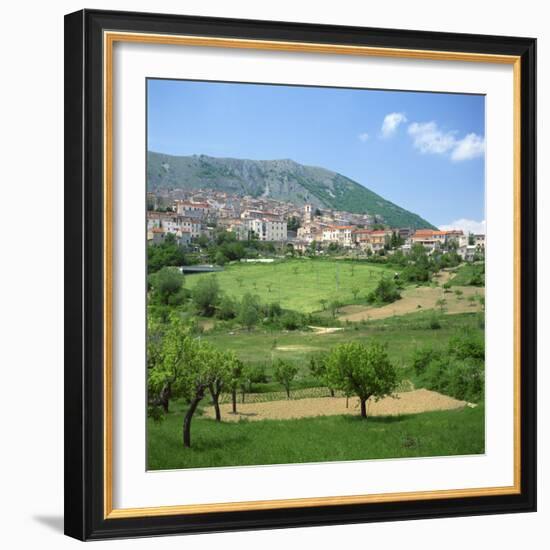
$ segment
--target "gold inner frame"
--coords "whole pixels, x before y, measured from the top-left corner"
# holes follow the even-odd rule
[[[520,355],[520,272],[521,260],[520,251],[521,126],[520,112],[521,100],[521,65],[519,56],[422,50],[416,50],[344,45],[222,38],[105,31],[103,36],[104,108],[104,269],[104,500],[104,519],[145,517],[220,512],[260,510],[390,502],[519,494],[521,490],[520,433],[520,376],[521,372]],[[112,424],[113,399],[112,382],[113,369],[112,350],[113,234],[112,230],[113,200],[113,47],[116,42],[250,49],[328,54],[507,64],[513,64],[514,108],[514,334],[514,482],[512,486],[358,495],[217,503],[117,509],[113,509]]]

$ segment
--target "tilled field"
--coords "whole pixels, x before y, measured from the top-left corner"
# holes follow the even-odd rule
[[[272,401],[260,403],[246,403],[237,405],[237,414],[233,414],[229,403],[221,405],[222,419],[226,421],[237,421],[241,419],[245,419],[253,421],[271,419],[288,419],[321,416],[344,415],[359,415],[359,399],[350,397],[346,407],[346,397],[318,397],[311,398]],[[367,412],[368,416],[388,416],[417,413],[440,410],[448,410],[461,408],[467,405],[467,403],[442,394],[424,389],[415,390],[396,394],[396,397],[387,397],[377,401],[369,401]],[[214,418],[214,407],[207,407],[204,413],[206,417]]]

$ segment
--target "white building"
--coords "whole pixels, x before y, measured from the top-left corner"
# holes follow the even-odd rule
[[[178,236],[182,233],[188,233],[191,239],[192,238],[200,236],[202,228],[200,221],[195,218],[186,217],[172,212],[151,212],[147,212],[147,226],[148,232],[154,228],[160,228],[164,229],[165,233],[171,233]]]
[[[175,204],[177,213],[184,216],[196,218],[203,218],[207,216],[210,212],[211,208],[209,204],[204,202],[195,202],[183,200],[179,200],[175,202]]]
[[[323,242],[336,243],[342,246],[347,247],[353,247],[353,232],[355,228],[354,226],[330,226],[324,229],[322,238]]]
[[[246,227],[248,231],[253,231],[260,241],[287,241],[287,225],[286,221],[268,219],[264,218],[265,219],[250,219],[245,221]]]

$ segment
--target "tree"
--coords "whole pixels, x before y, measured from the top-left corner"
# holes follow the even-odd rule
[[[372,292],[368,294],[367,299],[368,303],[392,303],[401,298],[400,293],[395,282],[387,277],[382,277],[379,281],[377,287]]]
[[[234,353],[230,352],[219,352],[212,350],[211,361],[215,362],[214,366],[211,370],[211,378],[209,382],[209,389],[215,411],[215,417],[216,421],[221,421],[221,413],[219,403],[219,397],[224,387],[235,388],[235,393],[233,393],[233,412],[236,412],[236,382],[234,379],[238,366],[238,361]]]
[[[177,267],[164,267],[148,277],[148,282],[152,288],[152,297],[155,302],[165,305],[174,304],[174,302],[180,302],[183,297],[179,295],[184,283],[184,276]]]
[[[182,320],[177,315],[172,315],[166,329],[162,330],[158,323],[152,318],[148,319],[147,363],[148,367],[148,393],[153,404],[161,404],[164,414],[169,411],[169,401],[172,396],[174,387],[180,375],[185,354],[185,343],[188,332]]]
[[[219,393],[225,380],[230,380],[231,367],[235,357],[231,354],[218,352],[209,344],[192,337],[179,316],[172,315],[168,326],[164,332],[160,346],[156,340],[148,341],[148,395],[159,396],[157,400],[166,412],[168,411],[168,399],[172,397],[183,397],[189,405],[183,418],[182,437],[184,447],[191,447],[191,422],[198,405],[208,388],[212,390],[215,409],[218,402]],[[158,328],[154,326],[155,321],[152,321],[148,328],[151,334],[157,334]],[[219,418],[219,407],[217,407],[217,418]]]
[[[249,330],[258,322],[260,314],[260,305],[256,296],[249,293],[247,293],[243,296],[239,310],[238,321]]]
[[[208,343],[187,337],[184,341],[185,353],[182,367],[179,372],[175,384],[177,391],[185,397],[189,405],[184,417],[182,430],[183,447],[191,447],[191,421],[200,401],[204,398],[205,392],[214,381],[219,378],[221,365],[218,360],[218,354]]]
[[[290,392],[291,384],[298,372],[298,368],[293,364],[283,360],[277,359],[274,366],[274,377],[280,384],[284,386],[288,399],[290,399]]]
[[[149,314],[147,318],[147,365],[149,402],[154,406],[161,405],[164,413],[167,413],[169,409],[169,393],[163,390],[166,386],[164,379],[160,380],[157,386],[150,383],[150,372],[158,372],[163,367],[164,353],[163,355],[164,333],[163,325],[159,321],[157,317]]]
[[[385,347],[374,341],[366,345],[356,342],[351,342],[337,345],[331,352],[327,361],[328,376],[333,386],[343,391],[347,395],[357,395],[360,401],[361,409],[361,417],[367,418],[366,403],[372,397],[379,399],[392,393],[397,386],[398,382],[397,370],[389,359]]]
[[[244,372],[244,364],[232,353],[228,361],[227,378],[227,385],[230,390],[232,399],[232,410],[233,414],[237,414],[237,391],[241,384]]]
[[[341,303],[337,300],[333,300],[329,302],[328,306],[334,319],[335,318],[336,318],[337,313],[339,312],[339,308],[341,307]]]
[[[357,300],[357,296],[359,293],[359,289],[357,287],[353,287],[351,290],[354,300],[354,301]]]
[[[192,294],[194,302],[198,309],[200,314],[210,317],[214,314],[216,306],[218,305],[220,297],[220,291],[218,282],[216,277],[206,277],[199,280],[195,286]]]
[[[330,393],[331,397],[334,397],[334,389],[328,376],[328,372],[327,363],[328,355],[325,353],[321,353],[310,356],[310,361],[309,368],[312,375],[314,377],[329,388]]]
[[[437,300],[435,305],[440,308],[441,312],[443,312],[445,307],[447,304],[447,303],[446,299],[442,298],[441,298]]]
[[[168,266],[178,266],[185,265],[186,259],[184,253],[184,249],[179,245],[178,245],[175,237],[172,233],[168,233],[162,243],[150,245],[147,248],[147,270],[149,274],[156,272],[162,268]]]
[[[215,254],[214,259],[215,264],[221,266],[225,265],[228,261],[228,259],[224,253],[220,248]]]
[[[225,320],[233,319],[236,316],[237,306],[235,302],[231,297],[227,295],[222,295],[217,312],[217,315],[220,319]]]

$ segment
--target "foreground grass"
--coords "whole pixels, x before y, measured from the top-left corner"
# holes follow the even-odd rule
[[[194,274],[186,277],[185,286],[191,290],[201,278],[216,277],[222,290],[231,297],[240,299],[247,292],[258,295],[264,303],[277,302],[284,308],[306,313],[322,310],[321,300],[331,301],[336,299],[344,304],[353,303],[366,297],[374,288],[383,275],[393,276],[396,268],[365,263],[336,260],[303,260],[283,260],[270,264],[257,264],[237,263],[226,266],[224,272],[216,273]],[[357,299],[353,294],[353,289],[357,289]]]
[[[148,470],[314,462],[480,454],[484,452],[484,406],[473,409],[431,412],[397,417],[373,417],[366,420],[353,416],[331,416],[279,421],[269,420],[254,422],[221,422],[199,417],[192,421],[192,449],[184,449],[181,440],[182,411],[175,410],[161,423],[148,420]]]

